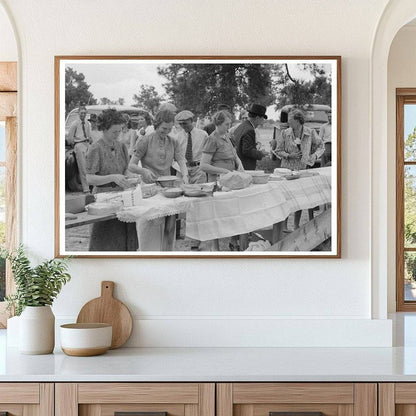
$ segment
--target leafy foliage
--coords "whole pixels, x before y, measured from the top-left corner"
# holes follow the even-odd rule
[[[125,103],[125,99],[121,97],[116,100],[112,100],[106,97],[103,97],[99,99],[101,105],[124,105]]]
[[[28,258],[22,245],[21,245],[14,251],[1,250],[0,256],[9,260],[16,285],[16,293],[5,297],[9,309],[14,308],[16,315],[20,315],[26,306],[40,306],[51,305],[61,290],[63,285],[67,283],[71,278],[68,272],[68,258],[47,260],[33,268]]]
[[[300,64],[296,65],[297,73],[304,75],[297,78],[292,76],[290,72],[287,64],[280,64],[274,66],[272,70],[274,82],[274,87],[277,99],[276,102],[276,109],[280,108],[288,104],[304,105],[307,104],[320,104],[331,105],[331,76],[326,73],[324,66],[315,64]]]
[[[133,99],[136,103],[135,105],[144,109],[148,111],[152,114],[155,114],[163,99],[163,97],[159,95],[154,86],[148,85],[141,85],[140,90],[138,94],[134,94]]]
[[[86,83],[85,78],[83,74],[76,71],[69,67],[65,67],[65,112],[66,116],[71,110],[81,105],[90,105],[97,104],[97,100],[94,98],[92,93],[88,90],[90,85]]]
[[[180,109],[189,109],[197,115],[204,115],[214,112],[218,104],[226,104],[233,110],[246,107],[251,101],[267,106],[274,102],[275,97],[273,92],[269,66],[260,64],[172,64],[165,67],[159,67],[157,72],[168,80],[163,86],[171,101]]]

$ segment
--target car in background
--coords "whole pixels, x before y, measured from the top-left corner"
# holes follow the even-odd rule
[[[86,105],[85,107],[87,111],[86,121],[90,119],[90,115],[94,114],[98,116],[100,114],[107,109],[114,109],[130,116],[133,128],[137,128],[137,120],[140,115],[147,117],[151,117],[148,111],[141,109],[137,107],[121,105]],[[79,109],[78,107],[72,110],[71,110],[66,119],[65,126],[65,140],[69,132],[70,127],[75,121],[79,119],[78,113]]]
[[[327,105],[317,104],[307,104],[302,106],[296,105],[286,105],[280,109],[281,112],[285,112],[289,114],[291,110],[297,109],[301,110],[305,115],[305,126],[314,129],[318,133],[321,126],[328,122],[328,113],[331,112],[331,107]]]

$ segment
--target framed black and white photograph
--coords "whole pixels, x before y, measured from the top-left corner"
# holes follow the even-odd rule
[[[221,257],[228,258],[319,257],[340,258],[341,224],[341,58],[336,56],[296,57],[247,56],[213,57],[201,56],[170,57],[90,56],[56,56],[55,61],[55,256],[100,257]]]

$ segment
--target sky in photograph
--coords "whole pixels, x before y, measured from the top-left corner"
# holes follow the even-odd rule
[[[119,98],[124,98],[126,106],[134,104],[133,95],[138,93],[140,85],[153,85],[160,95],[165,95],[165,91],[162,84],[167,80],[163,77],[158,75],[157,68],[161,64],[143,62],[135,63],[127,60],[125,61],[111,62],[83,63],[70,63],[66,65],[70,67],[79,73],[83,73],[85,77],[85,81],[90,85],[89,91],[98,99],[105,97],[115,101]],[[305,78],[304,72],[299,70],[295,64],[289,64],[289,70],[292,76],[296,78]],[[274,119],[278,116],[273,105],[268,108],[267,113],[269,117]],[[329,71],[331,65],[326,65]]]

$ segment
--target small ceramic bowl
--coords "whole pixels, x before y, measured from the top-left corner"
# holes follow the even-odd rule
[[[167,188],[167,189],[163,191],[163,195],[168,198],[175,198],[180,196],[183,195],[183,190],[180,188]]]
[[[61,325],[60,330],[61,347],[64,353],[71,356],[91,356],[103,354],[111,347],[112,335],[112,327],[110,324],[102,323],[73,323],[71,324]]]

